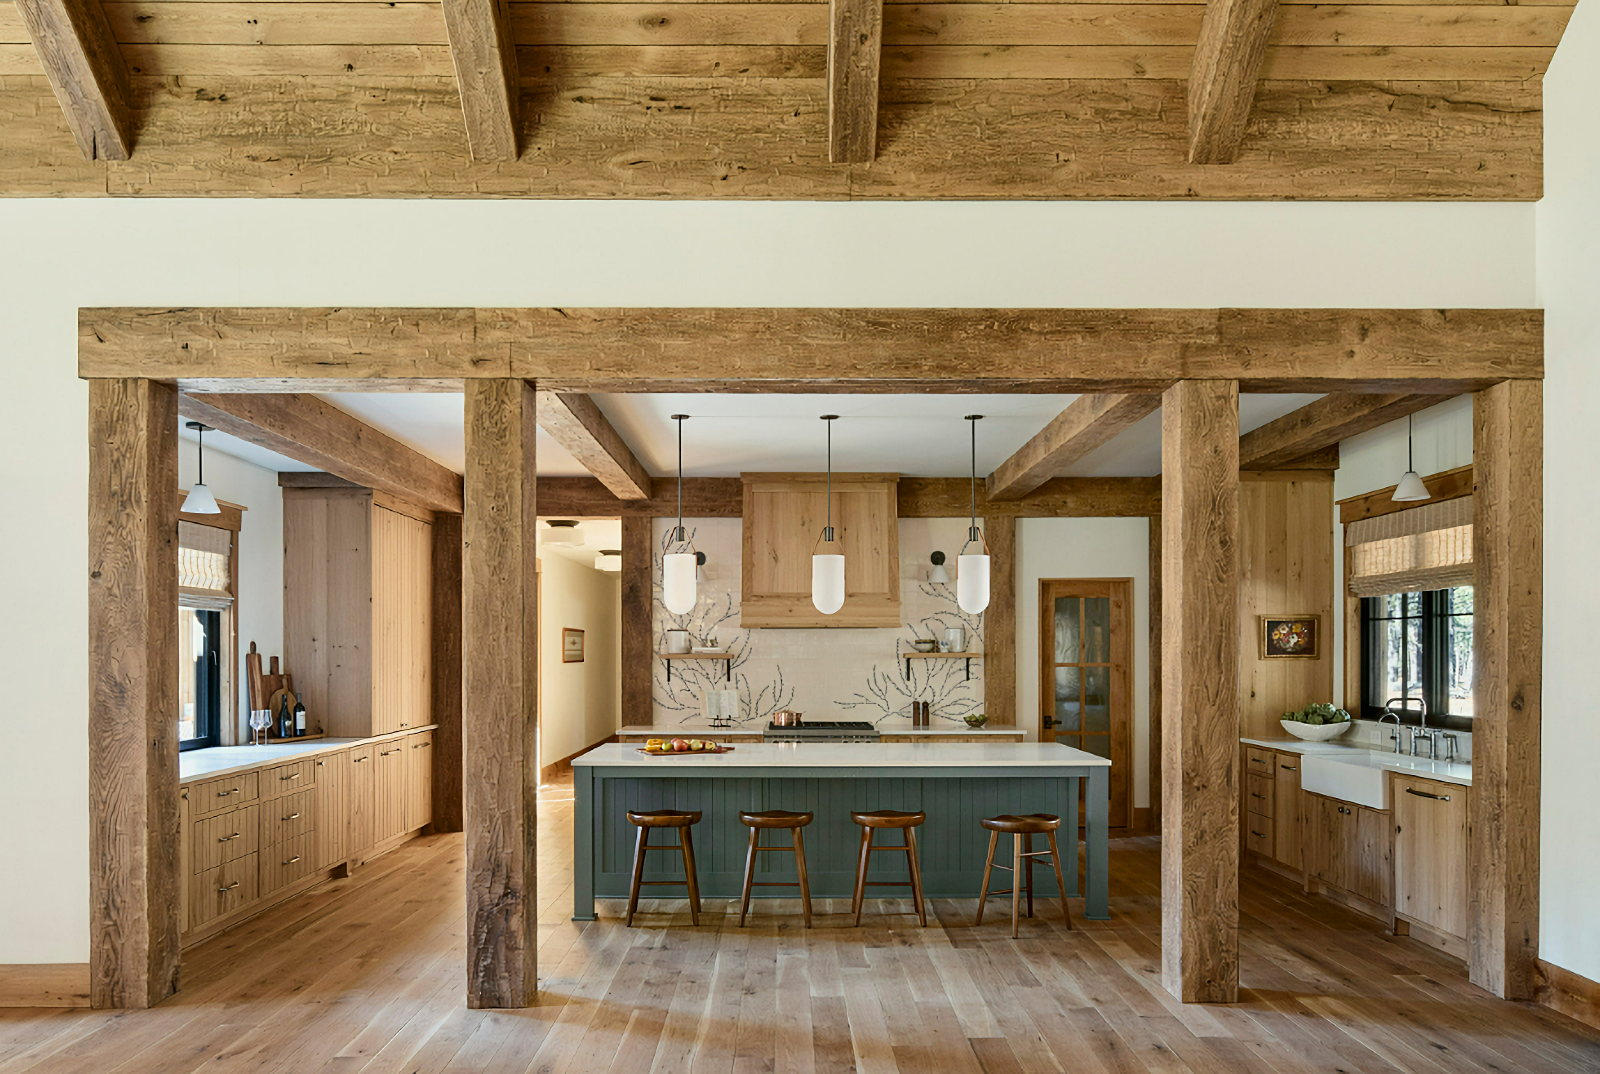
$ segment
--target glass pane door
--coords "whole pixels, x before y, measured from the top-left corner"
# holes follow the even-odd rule
[[[1052,740],[1112,760],[1111,824],[1125,827],[1129,821],[1127,797],[1132,717],[1128,677],[1132,671],[1127,607],[1131,599],[1131,580],[1041,580],[1041,740]]]

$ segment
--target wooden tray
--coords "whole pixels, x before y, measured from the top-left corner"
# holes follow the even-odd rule
[[[653,751],[638,747],[636,751],[653,757],[677,757],[700,756],[715,754],[721,754],[734,751],[734,747],[726,744],[717,744],[717,748],[711,749],[676,751]]]

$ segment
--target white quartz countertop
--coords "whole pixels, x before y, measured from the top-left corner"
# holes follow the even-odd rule
[[[331,752],[371,742],[381,741],[433,729],[432,724],[374,738],[325,738],[299,742],[278,742],[262,745],[224,746],[184,751],[179,754],[179,784],[203,778],[219,777],[263,766],[302,759],[322,753]]]
[[[1313,742],[1292,738],[1259,738],[1241,737],[1242,743],[1363,767],[1388,769],[1410,775],[1465,786],[1472,786],[1472,767],[1470,763],[1442,761],[1367,748],[1359,743],[1344,744],[1337,741]]]
[[[704,735],[762,735],[766,724],[755,723],[730,727],[715,727],[701,720],[674,724],[635,725],[618,728],[618,734],[634,736],[665,737],[678,737]],[[911,736],[972,735],[1016,736],[1025,734],[1025,728],[1015,726],[972,729],[960,723],[947,726],[918,727],[893,725],[877,725],[877,731],[884,735]]]
[[[769,767],[774,768],[817,767],[870,769],[948,767],[992,768],[1110,766],[1110,760],[1057,743],[996,742],[992,743],[890,743],[803,742],[797,743],[737,743],[731,752],[719,754],[692,753],[667,757],[646,755],[632,744],[608,743],[573,759],[574,766],[607,766],[653,768]]]

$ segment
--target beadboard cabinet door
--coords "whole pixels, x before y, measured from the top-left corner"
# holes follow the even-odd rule
[[[377,747],[370,744],[350,749],[350,818],[348,856],[352,861],[359,861],[377,841]]]
[[[408,738],[397,738],[378,743],[376,747],[376,841],[380,843],[405,832],[407,787],[408,783],[410,744]]]
[[[323,870],[346,860],[350,854],[351,803],[350,750],[343,750],[317,758],[317,789],[320,797],[316,847],[316,867]]]
[[[408,769],[407,773],[405,831],[414,831],[430,823],[432,818],[432,757],[434,746],[433,732],[423,732],[409,736],[406,740],[408,747],[406,751]]]

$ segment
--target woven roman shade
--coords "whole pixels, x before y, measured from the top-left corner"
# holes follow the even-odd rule
[[[232,531],[180,520],[178,525],[180,605],[185,607],[218,610],[227,608],[234,601],[231,589],[231,563]]]
[[[1473,497],[1464,496],[1347,524],[1346,541],[1353,555],[1348,585],[1351,594],[1364,597],[1403,592],[1435,590],[1473,584]]]

